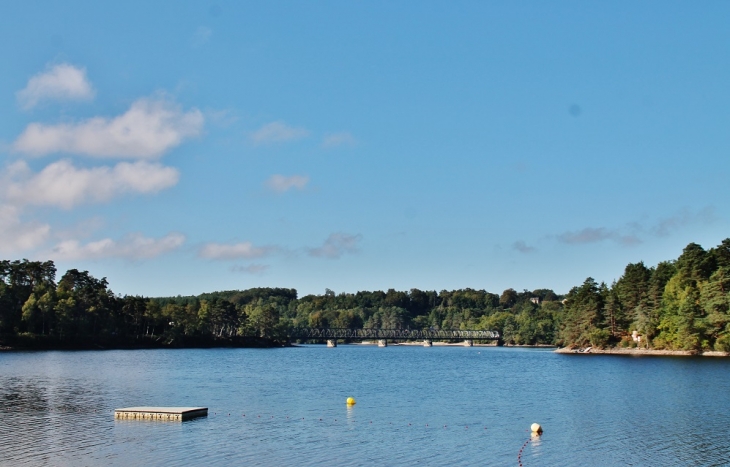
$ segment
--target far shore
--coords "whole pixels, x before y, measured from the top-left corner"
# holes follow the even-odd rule
[[[394,342],[388,341],[388,346],[424,346],[424,341],[408,341]],[[431,346],[446,346],[463,347],[465,346],[463,342],[445,342],[433,341]],[[353,342],[354,345],[370,345],[375,346],[379,345],[377,340],[370,341],[366,340],[359,342]],[[473,347],[495,347],[497,346],[496,342],[486,343],[478,343],[474,342]],[[347,345],[343,343],[342,345]]]
[[[388,346],[424,346],[424,341],[408,341],[392,342],[388,341]],[[556,346],[544,344],[532,345],[524,345],[504,344],[503,347],[526,348],[556,348]],[[432,341],[432,346],[442,346],[463,347],[465,346],[464,342],[452,342]],[[496,347],[501,346],[495,341],[485,343],[474,342],[472,347]],[[371,345],[375,346],[379,343],[375,340],[371,341],[353,342],[352,345]],[[344,343],[341,345],[348,345]]]
[[[693,351],[671,350],[664,350],[640,348],[615,348],[601,349],[588,347],[579,349],[575,348],[559,348],[555,350],[556,353],[574,355],[617,355],[640,356],[676,356],[695,357],[699,356],[706,357],[729,357],[730,353],[717,351]]]
[[[10,340],[0,339],[0,352],[11,351],[84,351],[107,350],[143,350],[166,349],[215,348],[273,348],[286,347],[285,343],[280,343],[271,339],[254,337],[208,338],[189,338],[185,340],[179,339],[165,342],[154,338],[141,339],[135,342],[125,342],[121,341],[111,342],[98,341],[74,342],[66,342],[51,338],[46,338],[27,339],[17,338]]]

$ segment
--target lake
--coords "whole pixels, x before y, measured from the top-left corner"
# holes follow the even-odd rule
[[[517,454],[530,437],[529,428],[534,421],[544,426],[544,434],[526,444],[521,459],[524,466],[673,466],[730,464],[730,360],[705,358],[586,356],[558,355],[547,349],[390,346],[385,347],[342,345],[336,348],[317,346],[277,349],[217,349],[23,352],[0,352],[0,465],[250,465],[271,466],[462,465],[518,465]],[[165,422],[114,420],[112,409],[133,406],[209,406],[209,416],[185,422]],[[352,395],[358,403],[349,409],[344,401]]]

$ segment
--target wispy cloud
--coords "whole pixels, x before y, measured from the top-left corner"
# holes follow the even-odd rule
[[[202,131],[204,120],[203,113],[196,108],[186,112],[179,105],[166,98],[143,98],[134,102],[124,114],[112,118],[96,117],[76,123],[61,123],[53,125],[38,123],[30,123],[11,146],[17,152],[33,156],[40,156],[55,153],[70,153],[98,157],[155,158],[160,156],[170,149],[179,145],[186,139],[198,136]]]
[[[234,124],[239,118],[236,112],[230,109],[207,109],[203,111],[206,123],[220,127],[227,128]]]
[[[301,139],[309,136],[310,132],[303,128],[290,126],[282,121],[274,121],[263,126],[251,134],[251,140],[256,144],[261,144],[283,142]]]
[[[669,217],[661,219],[656,225],[651,228],[652,233],[660,237],[664,237],[683,227],[693,224],[707,224],[715,221],[715,212],[713,207],[706,207],[697,212],[694,212],[686,207],[677,213]]]
[[[266,180],[265,185],[271,191],[278,193],[283,193],[292,189],[303,190],[309,182],[309,177],[304,175],[300,175],[284,176],[276,173]]]
[[[649,221],[631,222],[623,228],[589,227],[579,230],[566,232],[553,236],[563,244],[574,245],[597,243],[607,241],[612,241],[624,246],[633,246],[643,242],[641,237],[666,237],[678,230],[691,225],[708,224],[716,220],[714,208],[706,207],[698,211],[685,208],[668,217],[662,218],[654,222]]]
[[[336,133],[328,134],[323,138],[322,145],[325,148],[333,148],[343,146],[353,146],[356,144],[356,140],[350,132],[345,131]]]
[[[264,257],[277,251],[277,247],[269,246],[256,247],[250,241],[229,244],[221,243],[209,243],[204,245],[199,251],[199,256],[203,258],[217,260],[227,260],[244,258],[249,259]]]
[[[349,253],[354,253],[358,251],[358,245],[362,238],[361,234],[352,235],[340,232],[341,233],[333,233],[326,239],[321,247],[308,249],[308,251],[311,256],[335,259],[340,257],[344,254]]]
[[[637,236],[632,234],[626,235],[622,234],[618,231],[601,227],[597,228],[588,227],[578,231],[570,231],[557,235],[557,239],[563,243],[573,245],[581,244],[596,243],[608,240],[614,241],[623,245],[635,245],[642,242]]]
[[[269,269],[269,265],[259,264],[253,264],[245,266],[233,266],[230,271],[237,272],[247,274],[257,275],[261,275]]]
[[[535,251],[536,249],[534,247],[527,245],[524,241],[520,240],[513,242],[512,247],[513,249],[522,253],[530,253]]]
[[[83,244],[76,240],[67,240],[56,245],[48,255],[54,259],[75,260],[115,258],[120,258],[134,260],[150,259],[172,251],[183,245],[185,241],[185,236],[179,233],[172,233],[159,238],[146,237],[140,234],[136,233],[129,235],[118,241],[108,238]]]
[[[33,173],[25,162],[20,161],[10,166],[0,178],[2,185],[0,189],[0,196],[8,202],[18,206],[24,205],[53,206],[69,209],[80,204],[104,202],[124,194],[151,194],[176,185],[179,179],[179,173],[177,169],[143,161],[133,163],[121,162],[112,167],[77,168],[69,160],[62,160],[51,164],[38,173]]]
[[[31,77],[25,88],[17,92],[16,96],[21,107],[26,110],[34,107],[42,101],[55,100],[89,100],[93,99],[95,92],[86,75],[86,69],[64,63],[53,66],[46,71]]]
[[[213,33],[212,29],[208,27],[204,26],[198,27],[193,35],[191,43],[194,48],[199,48],[206,44],[210,39]]]

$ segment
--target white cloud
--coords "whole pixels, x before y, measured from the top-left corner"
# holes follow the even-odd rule
[[[270,246],[256,247],[249,241],[231,244],[209,243],[205,245],[200,249],[199,256],[208,259],[221,260],[225,260],[243,258],[258,258],[268,255],[277,249]]]
[[[329,134],[323,138],[322,145],[325,148],[332,148],[342,146],[354,146],[356,142],[355,138],[353,136],[350,132],[341,132],[337,133]]]
[[[46,100],[90,100],[96,94],[87,78],[85,69],[64,63],[55,66],[46,71],[33,76],[28,82],[25,88],[17,92],[16,96],[22,108],[29,109],[35,106],[40,102]]]
[[[346,253],[353,253],[358,250],[357,246],[361,239],[361,235],[351,235],[344,233],[332,233],[325,241],[321,247],[317,248],[310,248],[308,253],[312,256],[336,259]]]
[[[43,244],[49,236],[50,232],[50,225],[34,222],[23,222],[20,218],[20,212],[17,207],[9,205],[0,205],[0,253],[5,254],[15,254],[34,249]]]
[[[146,237],[140,234],[131,234],[118,241],[108,238],[83,244],[75,240],[67,240],[56,245],[48,255],[55,259],[76,260],[111,258],[121,258],[133,260],[150,259],[177,249],[185,243],[185,236],[178,233],[172,233],[160,238]]]
[[[293,127],[288,125],[282,121],[277,121],[266,124],[251,134],[252,141],[256,144],[260,144],[282,142],[295,140],[304,138],[309,135],[309,131],[300,127]]]
[[[18,152],[34,156],[39,156],[60,152],[102,157],[154,158],[160,156],[168,150],[182,143],[185,139],[197,136],[201,133],[204,122],[203,113],[196,108],[185,113],[180,106],[169,100],[162,98],[155,99],[144,98],[136,100],[125,114],[112,118],[96,117],[76,123],[61,123],[54,125],[47,125],[40,123],[30,123],[13,144],[13,149]]]
[[[276,173],[266,180],[265,184],[268,189],[277,193],[283,193],[293,188],[300,190],[304,189],[310,180],[308,176],[299,175],[285,176]]]
[[[6,174],[0,177],[0,196],[14,205],[54,206],[69,209],[76,205],[86,203],[103,202],[120,195],[129,193],[148,194],[157,192],[175,185],[179,179],[179,173],[177,169],[143,161],[132,163],[123,162],[111,167],[77,168],[69,160],[62,160],[51,164],[38,173],[33,173],[25,162],[17,162],[9,167]]]

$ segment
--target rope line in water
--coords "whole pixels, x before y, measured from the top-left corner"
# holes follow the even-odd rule
[[[405,426],[411,427],[414,425],[410,422],[403,421]],[[323,422],[328,421],[323,418],[315,417],[315,421],[316,420]],[[295,420],[288,416],[283,417],[287,420]],[[276,416],[272,416],[267,420],[272,420],[276,419]],[[468,431],[469,425],[464,425],[463,428]],[[262,415],[257,415],[255,418],[262,419]],[[394,425],[394,422],[390,421],[389,420],[388,425]],[[442,428],[448,428],[448,424],[444,424]],[[213,412],[213,416],[217,416],[217,411]],[[430,424],[426,423],[424,427],[430,427]],[[367,424],[374,424],[371,419]],[[353,420],[349,420],[348,423],[352,423],[356,421]],[[242,413],[241,416],[246,417],[246,413]],[[297,420],[305,420],[305,416]],[[484,430],[488,430],[488,426],[484,426]],[[334,422],[338,422],[338,419],[334,419]],[[396,427],[400,423],[395,423]],[[230,416],[230,412],[226,415]],[[362,423],[366,423],[364,420]]]
[[[48,412],[55,413],[91,412],[92,409],[79,409],[62,407],[51,408]],[[93,409],[93,413],[103,412],[107,410],[114,413],[114,409]],[[294,419],[287,415],[288,416],[282,417],[289,421],[296,420],[304,421],[305,417]],[[262,414],[259,414],[254,417],[262,421],[267,420],[266,416],[262,417]],[[373,420],[364,420],[359,423],[376,424]],[[314,419],[323,422],[327,422],[326,418],[314,417]],[[404,421],[403,424],[409,427],[414,427],[413,423]],[[220,414],[230,417],[233,413],[224,411]],[[250,414],[250,417],[247,417],[246,413],[241,413],[241,418],[250,418],[255,416]],[[398,426],[400,423],[389,421],[388,425],[393,425]],[[268,420],[275,420],[277,417],[272,414]],[[217,411],[213,411],[213,418],[218,415]],[[430,428],[431,424],[425,422],[425,427]],[[469,429],[469,425],[462,426],[465,430]],[[18,411],[24,411],[23,407],[16,409]],[[352,423],[356,420],[348,420],[348,423]],[[444,424],[442,428],[448,428],[448,425]],[[488,430],[488,426],[484,426],[484,430]],[[334,419],[334,422],[338,422],[339,419]]]
[[[80,409],[67,408],[62,406],[63,407],[51,408],[49,412],[54,413],[67,412],[65,413],[74,412],[91,412],[91,409],[86,410]],[[407,422],[403,421],[404,425],[410,427],[414,426],[412,422]],[[260,414],[255,416],[262,421],[266,419]],[[326,422],[324,418],[315,417],[315,420]],[[231,416],[231,413],[223,411],[221,415]],[[395,423],[389,420],[388,425],[399,425],[399,423]],[[365,423],[374,424],[373,420],[369,420],[369,422],[363,421],[360,423]],[[273,420],[277,418],[272,414],[268,420]],[[242,418],[246,418],[248,416],[244,413],[240,413]],[[295,420],[288,416],[283,417],[287,420]],[[218,416],[217,411],[213,411],[213,417]],[[464,425],[464,430],[469,429],[469,425]],[[93,409],[93,413],[98,413],[99,409]],[[426,423],[424,427],[430,427],[430,423]],[[444,424],[442,428],[448,428],[448,425]],[[17,411],[22,411],[25,409],[21,407]],[[348,423],[352,423],[356,420],[349,420]],[[297,420],[305,420],[305,416]],[[484,430],[488,430],[488,427],[484,425]],[[110,412],[114,412],[114,409],[108,409]],[[108,410],[106,409],[101,409],[102,412]],[[334,419],[334,422],[338,422],[338,419]]]
[[[532,440],[532,438],[528,438],[522,445],[518,452],[517,459],[519,467],[523,467],[522,458],[523,452]],[[62,406],[50,410],[50,412],[83,412],[83,409],[73,408],[69,408]],[[315,420],[317,419],[321,422],[327,422],[322,418],[316,417]],[[230,417],[231,413],[222,412],[222,415],[226,415]],[[284,418],[289,421],[293,420],[288,415]],[[413,426],[411,422],[407,422],[408,428]],[[273,420],[277,417],[271,415],[269,420]],[[217,411],[213,411],[213,417],[217,416]],[[368,421],[370,425],[374,424],[372,419]],[[393,421],[389,421],[387,425],[393,425]],[[470,427],[464,424],[464,429],[466,430]],[[302,417],[298,420],[304,421],[306,417]],[[243,413],[240,415],[245,418],[247,414]],[[424,427],[428,428],[430,426],[427,422]],[[446,429],[448,427],[445,423],[442,428]],[[262,415],[257,415],[256,418],[261,419]],[[488,430],[488,427],[484,425],[484,430]],[[18,411],[24,411],[23,406]],[[92,411],[97,414],[97,408]],[[356,420],[350,420],[347,422],[351,423]],[[114,412],[114,410],[110,408],[110,412]],[[338,421],[338,419],[334,419],[334,423]],[[365,424],[365,421],[361,422]]]
[[[517,459],[518,461],[518,465],[519,467],[523,467],[523,465],[521,459],[521,458],[523,451],[531,441],[531,438],[530,438],[523,444],[518,453]]]
[[[62,406],[60,407],[50,408],[48,413],[62,413],[60,412],[72,413],[76,412],[78,413],[87,412],[91,413],[92,409],[86,409],[88,410],[81,409],[67,408]],[[115,409],[93,409],[93,413],[103,412],[107,410],[113,413]],[[223,411],[221,415],[231,416],[231,412]],[[412,422],[407,422],[403,421],[404,425],[409,426],[414,426]],[[278,418],[272,414],[268,420],[273,420]],[[255,417],[263,421],[261,413]],[[320,421],[326,421],[324,418],[314,417]],[[213,417],[218,416],[217,411],[213,411]],[[22,407],[15,410],[19,411],[23,411],[26,409]],[[283,417],[287,420],[294,420],[288,416]],[[241,413],[241,417],[247,417],[246,413]],[[389,420],[388,425],[394,425],[394,422],[390,421]],[[464,429],[469,429],[469,425],[464,425]],[[373,420],[369,420],[369,424],[374,424]],[[429,427],[431,425],[426,422],[425,427]],[[356,420],[349,420],[348,423],[352,423]],[[488,427],[484,425],[484,430],[488,430]],[[446,428],[449,426],[445,424],[442,428]],[[304,416],[299,420],[305,420]],[[334,422],[338,422],[338,419],[334,419]],[[367,423],[365,420],[360,423]],[[395,423],[396,427],[400,423]]]

